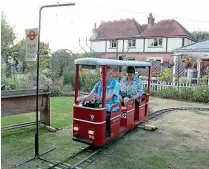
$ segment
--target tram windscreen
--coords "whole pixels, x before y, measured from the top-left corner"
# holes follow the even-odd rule
[[[96,69],[96,65],[82,65],[82,68],[85,69]]]

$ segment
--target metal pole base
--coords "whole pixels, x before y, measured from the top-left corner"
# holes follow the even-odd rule
[[[41,156],[46,154],[56,149],[57,148],[53,148],[53,149],[47,151],[39,155],[27,160],[13,166],[13,168],[16,168],[29,162],[36,159],[43,160],[43,161],[51,163],[51,162],[43,158],[41,158]]]

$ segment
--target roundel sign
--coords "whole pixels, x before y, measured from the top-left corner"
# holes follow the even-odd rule
[[[27,38],[28,36],[30,40],[34,40],[37,35],[35,32],[35,31],[32,30],[28,33]]]
[[[35,37],[38,36],[38,28],[34,28],[32,29],[28,29],[24,30],[26,31],[26,61],[36,61],[38,48],[38,38]]]

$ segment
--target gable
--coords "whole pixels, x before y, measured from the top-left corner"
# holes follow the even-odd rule
[[[92,36],[90,40],[92,41],[95,40],[104,40],[121,39],[126,39],[132,37],[134,37],[140,34],[141,32],[141,25],[137,23],[134,19],[125,19],[127,20],[122,20],[110,22],[103,22],[96,30],[95,34],[93,35]]]

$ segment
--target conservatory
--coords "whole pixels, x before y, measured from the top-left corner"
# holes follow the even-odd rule
[[[202,40],[202,41],[191,44],[178,49],[174,50],[173,59],[174,65],[173,70],[173,74],[177,74],[177,71],[179,71],[178,64],[179,66],[178,62],[184,62],[185,68],[185,74],[188,80],[192,81],[196,81],[198,84],[198,79],[203,76],[208,78],[209,74],[209,39],[205,40]],[[173,78],[174,82],[176,77]],[[208,79],[208,83],[209,85],[209,81]]]

